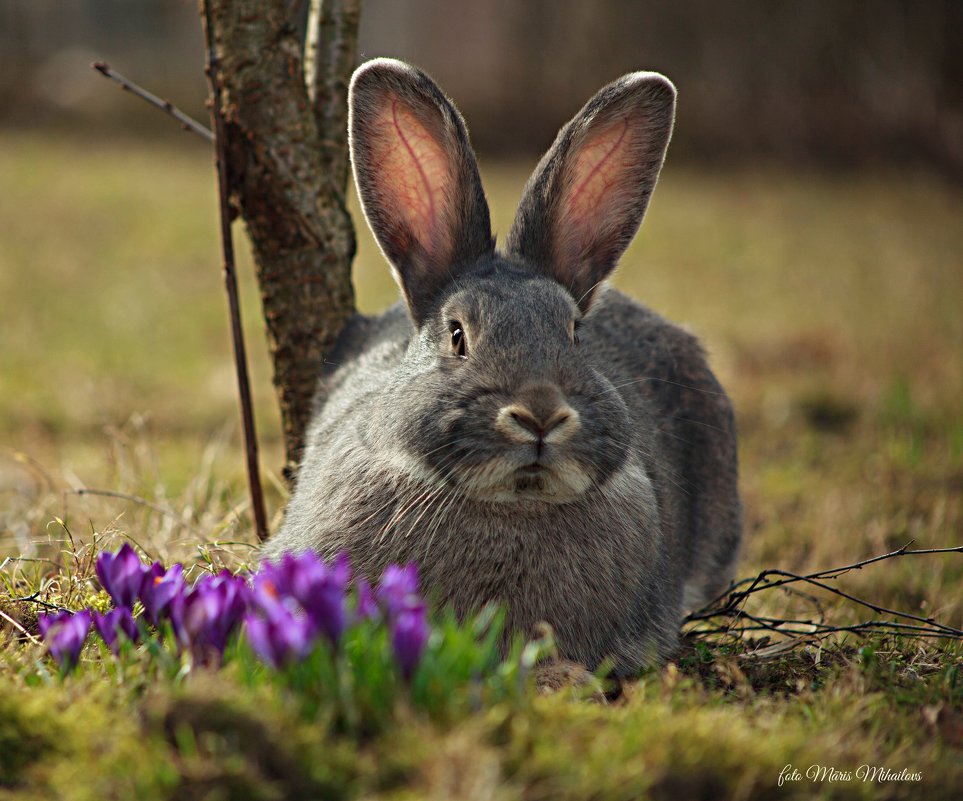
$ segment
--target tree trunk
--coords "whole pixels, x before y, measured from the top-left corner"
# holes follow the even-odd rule
[[[310,91],[325,106],[316,114],[304,78],[301,48],[289,11],[290,0],[200,0],[217,56],[218,76],[231,174],[231,200],[244,218],[252,242],[284,431],[287,477],[293,478],[303,447],[324,356],[355,309],[350,270],[355,251],[354,227],[344,205],[347,171],[346,88],[357,54],[358,3],[341,2],[336,9],[354,6],[334,26],[337,37],[314,36],[331,56],[319,51]],[[312,24],[321,26],[320,14],[312,14]]]
[[[357,60],[357,40],[362,0],[310,0],[308,13],[304,65],[306,86],[319,129],[322,133],[322,152],[326,170],[343,194],[346,189],[349,163],[346,133],[348,117],[347,97],[350,78]],[[333,132],[336,136],[329,138]]]

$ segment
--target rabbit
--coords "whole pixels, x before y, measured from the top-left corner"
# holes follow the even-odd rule
[[[507,632],[529,635],[542,620],[553,627],[559,657],[595,670],[605,659],[618,677],[668,659],[676,651],[683,614],[726,590],[742,539],[735,428],[731,403],[709,368],[697,338],[605,284],[641,223],[673,129],[676,92],[671,81],[654,72],[633,72],[602,88],[560,132],[527,184],[503,251],[497,251],[476,161],[461,114],[427,74],[401,61],[375,58],[356,69],[349,89],[349,136],[354,177],[367,220],[401,290],[401,300],[379,317],[354,316],[329,354],[303,459],[281,529],[264,547],[264,559],[311,549],[328,558],[347,550],[357,571],[375,580],[387,564],[416,561],[428,595],[464,617],[491,600],[505,605]]]

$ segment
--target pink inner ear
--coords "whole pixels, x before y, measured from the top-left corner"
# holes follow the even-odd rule
[[[451,245],[443,241],[446,189],[452,182],[450,163],[442,144],[432,135],[424,123],[395,97],[389,96],[380,109],[374,125],[377,135],[372,137],[374,162],[380,194],[420,246],[435,258],[444,258]]]
[[[559,238],[557,254],[563,258],[579,259],[612,225],[612,218],[620,213],[619,205],[631,195],[631,187],[625,187],[626,178],[631,175],[629,155],[632,138],[629,120],[623,117],[593,135],[578,147],[577,155],[569,169],[569,185],[564,197],[562,216],[563,222],[558,231]]]

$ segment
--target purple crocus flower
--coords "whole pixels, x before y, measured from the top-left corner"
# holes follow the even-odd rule
[[[136,642],[138,638],[137,626],[130,610],[125,607],[120,607],[103,614],[93,612],[92,619],[94,626],[109,649],[116,655],[119,651],[119,634],[123,634],[129,641]]]
[[[140,559],[129,543],[125,543],[117,553],[100,553],[96,563],[96,572],[101,584],[111,597],[117,607],[131,608],[141,588],[145,569]]]
[[[213,637],[213,630],[216,626],[221,609],[221,601],[216,591],[211,588],[207,582],[199,582],[184,598],[183,603],[178,611],[175,629],[179,640],[185,645],[199,652],[203,651]]]
[[[346,555],[342,554],[331,564],[325,564],[314,552],[306,552],[297,556],[285,554],[278,563],[265,563],[254,578],[254,595],[257,603],[267,608],[274,603],[283,604],[290,612],[294,603],[304,612],[314,631],[322,634],[335,646],[339,640],[346,625],[345,597],[347,585],[350,578],[350,566]]]
[[[175,564],[166,571],[160,563],[155,561],[144,573],[139,593],[140,600],[143,604],[146,615],[153,625],[157,626],[164,617],[170,617],[172,612],[171,606],[186,590],[186,583],[183,576],[183,568],[181,564]]]
[[[347,552],[341,552],[329,563],[322,561],[320,557],[313,552],[306,552],[295,558],[296,567],[292,574],[292,592],[296,597],[299,593],[299,588],[303,588],[305,579],[321,574],[326,574],[327,580],[337,586],[346,588],[352,574],[349,558]]]
[[[183,644],[189,647],[196,658],[204,662],[219,660],[229,638],[240,622],[248,607],[249,599],[249,589],[244,579],[224,571],[216,576],[205,576],[197,582],[190,592],[183,596],[183,602],[176,604],[176,616],[172,617],[177,635]]]
[[[48,631],[49,631],[64,620],[72,615],[72,612],[65,610],[53,613],[39,613],[37,616],[38,627],[42,638],[46,639]]]
[[[360,620],[368,619],[372,620],[377,618],[379,613],[378,606],[371,586],[367,580],[361,578],[356,583],[356,595],[357,599],[355,609],[355,619]]]
[[[349,555],[345,550],[337,554],[331,566],[337,581],[346,586],[351,579],[352,573]]]
[[[91,614],[88,609],[77,613],[66,611],[55,614],[38,614],[38,626],[50,653],[62,668],[71,669],[78,663],[80,653],[91,625]]]
[[[418,593],[418,576],[417,565],[413,562],[404,566],[390,565],[385,569],[376,591],[377,597],[387,612],[393,650],[404,678],[409,680],[418,664],[426,646],[430,632],[426,605]]]
[[[421,658],[427,643],[430,631],[427,620],[427,611],[424,602],[410,604],[399,610],[391,624],[391,641],[393,650],[404,678],[410,680]]]
[[[311,648],[312,636],[310,623],[303,617],[297,615],[278,603],[261,608],[262,615],[248,614],[245,618],[245,635],[256,654],[264,661],[277,668],[294,659],[303,658]]]
[[[413,562],[405,566],[391,565],[386,567],[376,590],[376,596],[387,610],[390,618],[394,618],[403,609],[420,604],[421,600],[418,594],[418,576],[417,565]]]
[[[254,576],[252,585],[256,599],[262,600],[266,603],[283,601],[291,598],[292,573],[297,569],[298,559],[286,553],[279,562],[264,562]]]
[[[223,614],[222,623],[229,629],[236,628],[250,605],[250,587],[246,578],[242,576],[233,574],[225,570],[210,580],[210,585],[218,591],[223,599]]]
[[[292,575],[291,593],[301,606],[316,630],[324,634],[333,645],[337,644],[344,630],[346,622],[345,600],[347,585],[350,578],[350,569],[346,555],[342,554],[330,565],[323,563],[314,553],[307,553],[298,558],[298,568]]]

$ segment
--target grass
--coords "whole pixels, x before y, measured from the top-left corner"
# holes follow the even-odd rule
[[[41,648],[19,637],[35,628],[36,605],[8,600],[40,589],[44,600],[76,607],[98,597],[90,578],[95,553],[130,538],[150,557],[185,561],[191,572],[248,565],[252,555],[216,238],[212,164],[203,144],[173,135],[169,147],[2,132],[0,136],[0,299],[0,564],[0,798],[421,798],[568,799],[701,798],[954,798],[963,781],[963,649],[960,644],[853,637],[756,658],[747,644],[690,642],[673,665],[640,676],[618,702],[605,706],[554,695],[472,705],[445,722],[398,705],[386,730],[361,740],[303,715],[288,696],[229,669],[176,682],[111,680],[92,651],[77,675],[63,683],[48,679]],[[823,175],[776,169],[701,171],[669,164],[642,232],[623,261],[617,284],[702,336],[738,411],[747,533],[741,575],[772,566],[803,573],[865,558],[913,541],[920,548],[960,546],[963,527],[963,227],[963,192],[918,173]],[[841,588],[881,604],[963,626],[963,559],[949,555],[893,559],[838,579]],[[255,290],[245,261],[242,293],[270,506],[276,522],[285,502],[277,421]],[[377,310],[395,297],[395,289],[366,231],[360,229],[356,281],[363,310]],[[922,782],[777,781],[789,764],[853,771],[864,764],[923,773]],[[528,166],[482,163],[497,232],[504,236]],[[752,601],[759,613],[813,616],[817,610],[810,598],[769,592]],[[819,608],[833,622],[856,622],[866,613],[825,596]]]

